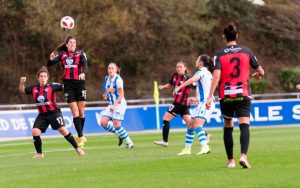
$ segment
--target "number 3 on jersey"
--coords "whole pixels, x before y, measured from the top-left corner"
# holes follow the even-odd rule
[[[230,65],[234,65],[234,71],[231,73],[230,74],[231,78],[238,78],[240,75],[240,59],[236,57],[234,57],[230,59]]]

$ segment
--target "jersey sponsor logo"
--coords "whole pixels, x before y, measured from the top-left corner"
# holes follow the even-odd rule
[[[225,48],[224,51],[226,53],[231,52],[236,53],[242,50],[242,48],[240,47],[236,47],[232,46],[229,48]]]
[[[36,103],[36,107],[37,106],[50,105],[52,103],[48,102],[45,102],[41,103]]]
[[[72,65],[73,63],[73,59],[71,58],[66,58],[66,61],[67,65]]]
[[[44,103],[45,99],[45,97],[43,96],[39,96],[37,99],[38,102],[40,103]]]
[[[68,68],[77,68],[77,65],[66,65],[63,67]]]
[[[229,90],[225,90],[224,93],[226,95],[236,94],[243,93],[243,89],[231,89]]]

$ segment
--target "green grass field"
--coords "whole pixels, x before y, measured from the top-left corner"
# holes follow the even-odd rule
[[[204,156],[195,156],[199,149],[199,145],[195,140],[193,144],[192,155],[188,156],[175,156],[183,148],[185,132],[170,132],[169,148],[161,148],[151,142],[161,138],[161,133],[149,134],[130,134],[135,143],[135,148],[129,150],[117,146],[117,137],[110,135],[89,136],[85,149],[86,157],[78,157],[75,152],[63,138],[55,138],[43,139],[43,147],[45,158],[41,159],[33,159],[34,149],[31,140],[0,142],[0,187],[101,187],[140,187],[144,188],[179,187],[252,187],[281,187],[300,187],[300,127],[289,127],[287,128],[259,128],[251,130],[251,139],[249,159],[253,169],[242,169],[239,165],[234,169],[226,169],[226,156],[223,144],[221,130],[209,130],[209,133],[213,134],[214,138],[211,144],[212,153]],[[236,127],[234,134],[235,140],[235,159],[239,160],[239,132]]]

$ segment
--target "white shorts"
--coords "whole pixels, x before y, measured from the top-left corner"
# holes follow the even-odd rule
[[[206,121],[207,121],[207,117],[209,117],[215,108],[215,104],[212,100],[211,107],[208,111],[208,109],[206,109],[206,105],[204,104],[207,102],[201,102],[194,108],[191,107],[190,110],[192,120],[193,119],[197,118],[201,118],[205,120]]]
[[[110,106],[112,105],[109,105],[105,110],[101,112],[101,116],[110,118],[112,120],[122,121],[124,118],[125,113],[127,105],[128,104],[124,103],[122,104],[118,104],[114,110],[115,111],[110,110]]]

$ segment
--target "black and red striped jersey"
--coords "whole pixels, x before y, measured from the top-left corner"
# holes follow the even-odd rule
[[[30,86],[25,88],[25,93],[27,94],[31,94],[33,98],[39,112],[40,113],[47,113],[55,111],[59,109],[58,105],[56,103],[56,92],[58,91],[62,91],[63,89],[63,85],[58,83],[50,83],[52,84],[47,84],[43,86],[37,85]]]
[[[62,51],[58,53],[53,60],[49,60],[47,64],[47,66],[51,66],[61,61],[64,72],[62,76],[62,79],[71,80],[79,80],[79,75],[82,73],[87,73],[87,58],[84,52],[82,51],[69,52],[67,51]]]
[[[190,92],[191,86],[189,86],[181,88],[178,92],[174,97],[174,102],[179,103],[183,105],[189,106],[188,101],[188,96]],[[179,73],[174,73],[169,81],[169,84],[173,86],[175,88],[181,85],[185,82],[190,78],[187,74],[181,75],[177,74]]]
[[[220,89],[219,98],[232,98],[244,96],[251,96],[250,85],[250,66],[256,70],[259,66],[257,59],[249,48],[237,45],[230,45],[217,52],[214,58],[214,70],[221,70],[220,80],[219,83]]]

